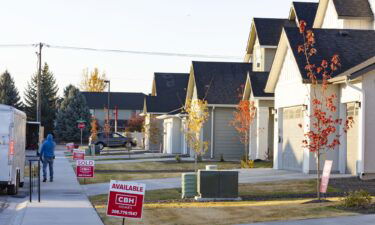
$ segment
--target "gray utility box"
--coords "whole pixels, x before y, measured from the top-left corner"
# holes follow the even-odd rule
[[[198,176],[197,180],[198,184],[198,194],[200,198],[238,198],[238,171],[230,171],[208,170],[198,170]]]
[[[182,176],[182,196],[180,197],[185,198],[192,198],[196,196],[197,194],[197,177],[196,173],[183,173]]]

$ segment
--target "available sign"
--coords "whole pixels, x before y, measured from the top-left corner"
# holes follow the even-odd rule
[[[111,180],[108,200],[107,213],[108,216],[112,216],[124,218],[135,218],[142,219],[143,203],[145,192],[145,184],[130,182]]]
[[[78,178],[93,178],[94,176],[94,166],[95,164],[94,160],[77,160],[76,163],[76,174]]]
[[[73,152],[73,160],[84,160],[85,158],[85,151],[80,149],[74,149]]]
[[[331,171],[333,161],[331,160],[326,160],[324,165],[323,172],[321,180],[320,191],[322,193],[326,193],[329,181],[329,179]]]

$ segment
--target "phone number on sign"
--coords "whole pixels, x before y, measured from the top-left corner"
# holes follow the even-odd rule
[[[112,212],[111,210],[112,214],[122,215],[133,216],[137,216],[138,213],[137,212],[133,212],[121,210],[112,210]]]

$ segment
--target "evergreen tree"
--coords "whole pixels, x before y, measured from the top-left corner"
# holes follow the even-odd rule
[[[15,88],[15,83],[8,71],[5,71],[0,77],[0,104],[3,104],[12,106],[19,109],[22,109],[22,104],[20,100],[19,93],[16,87]]]
[[[45,63],[42,71],[40,79],[41,83],[41,123],[43,127],[44,125],[45,134],[53,133],[54,121],[56,116],[57,108],[57,102],[58,98],[57,96],[58,88],[53,73],[49,69],[48,63]],[[25,109],[28,119],[32,121],[36,121],[37,97],[37,74],[34,74],[28,84],[24,94],[25,98]]]
[[[61,141],[80,141],[80,131],[77,127],[77,121],[82,119],[86,121],[86,126],[83,132],[83,137],[85,141],[88,138],[90,129],[90,123],[91,115],[88,107],[87,106],[86,100],[79,90],[79,89],[71,85],[64,90],[64,98],[57,114],[55,129],[56,138]]]

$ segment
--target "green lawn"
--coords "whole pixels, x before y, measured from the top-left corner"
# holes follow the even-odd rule
[[[126,163],[104,164],[97,164],[95,167],[95,178],[86,179],[85,184],[110,182],[108,181],[113,180],[136,180],[149,179],[166,178],[177,177],[181,176],[181,171],[194,171],[195,166],[194,162],[187,161],[183,161],[180,163],[173,161],[162,161],[160,162],[142,162]],[[240,162],[198,162],[198,169],[204,169],[206,165],[218,165],[218,168],[222,170],[229,169],[236,169],[240,168]],[[268,168],[272,167],[272,162],[258,162],[254,164],[254,168]],[[80,183],[83,184],[83,180],[80,180]],[[159,170],[160,172],[154,171]]]

